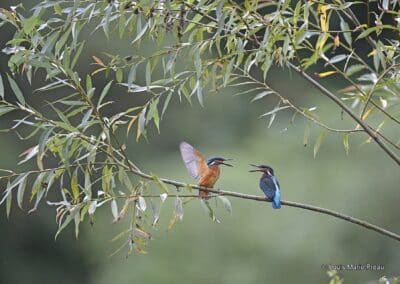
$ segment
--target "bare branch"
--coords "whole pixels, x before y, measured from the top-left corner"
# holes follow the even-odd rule
[[[286,206],[299,208],[323,214],[332,216],[339,219],[352,223],[377,232],[380,234],[387,236],[400,242],[400,235],[392,232],[363,220],[328,209],[311,205],[295,202],[283,200],[282,199],[281,204]],[[172,185],[178,188],[189,187],[193,189],[207,191],[219,195],[235,197],[236,198],[252,200],[264,202],[271,202],[271,200],[261,196],[252,195],[220,189],[216,189],[208,188],[196,185],[188,184],[164,178],[160,178],[161,181],[167,184]],[[140,171],[130,170],[130,172],[145,179],[150,180],[154,180],[154,177]]]

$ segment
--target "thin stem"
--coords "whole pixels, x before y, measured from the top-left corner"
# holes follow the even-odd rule
[[[360,219],[338,212],[328,209],[312,205],[284,200],[281,200],[281,204],[285,206],[293,207],[328,215],[363,227],[367,229],[372,230],[396,240],[400,241],[400,235]],[[271,200],[262,196],[252,195],[231,191],[221,189],[209,188],[201,186],[179,182],[171,179],[159,178],[159,180],[166,184],[179,188],[190,187],[191,189],[207,191],[208,192],[216,194],[209,197],[228,196],[243,199],[265,202],[271,202]],[[135,175],[148,180],[156,181],[156,178],[141,171],[134,170],[125,164],[121,164],[125,169],[127,171]],[[169,194],[170,197],[180,197],[197,198],[199,195],[189,194]],[[118,198],[124,199],[137,197],[139,196],[123,195],[116,196],[111,196],[102,200]],[[38,173],[46,171],[52,171],[57,169],[66,168],[64,167],[46,169],[42,171],[31,171],[28,173]],[[149,198],[159,197],[159,195],[152,195],[154,194],[147,195],[145,194],[141,197]],[[14,173],[13,176],[21,174]]]
[[[364,132],[365,131],[361,129],[336,129],[329,126],[318,120],[310,115],[309,116],[306,112],[295,105],[289,100],[282,95],[277,91],[272,88],[264,82],[262,82],[258,80],[252,76],[248,75],[249,76],[244,76],[244,78],[249,79],[255,83],[260,85],[264,88],[268,90],[272,90],[277,97],[285,104],[289,105],[295,112],[300,114],[301,115],[306,119],[331,132],[340,133],[342,133]],[[240,70],[244,72],[243,68]]]
[[[369,102],[373,105],[383,113],[389,118],[395,122],[400,124],[400,120],[397,119],[377,104],[372,100],[372,96],[375,88],[379,82],[387,73],[387,72],[391,70],[391,68],[395,67],[397,65],[393,65],[389,68],[381,75],[368,94],[363,91],[360,86],[353,81],[347,74],[338,68],[335,64],[331,63],[327,57],[323,56],[322,55],[323,60],[333,68],[346,80],[360,92],[366,99],[360,118],[363,116],[367,108]]]
[[[353,111],[331,92],[311,77],[311,76],[304,72],[298,67],[291,63],[289,63],[290,67],[298,73],[307,81],[313,85],[323,93],[326,96],[336,103],[343,110],[353,118],[365,131],[398,165],[400,165],[400,158],[381,140],[373,130],[371,130],[370,126],[363,121],[356,115],[352,112]]]
[[[339,99],[335,95],[306,73],[299,67],[288,61],[288,65],[303,77],[307,81],[312,84],[318,89],[326,96],[333,100],[336,104],[353,118],[365,131],[398,165],[400,165],[400,158],[385,144],[371,128],[369,125],[364,122],[359,118]],[[241,33],[238,34],[244,37],[253,42],[254,42],[254,39],[247,37]],[[209,20],[217,22],[217,20],[207,15]],[[198,10],[193,9],[194,12],[198,12]],[[353,17],[354,15],[350,9],[349,9]]]
[[[367,107],[370,101],[375,105],[376,104],[372,101],[372,97],[376,87],[390,71],[394,68],[399,66],[399,64],[395,64],[393,65],[392,65],[388,68],[382,73],[374,84],[369,93],[367,96],[367,99],[364,105],[362,112],[360,116],[362,117],[366,111],[367,109]],[[397,119],[392,116],[385,111],[384,111],[382,107],[381,111],[383,112],[390,118],[396,122],[400,124],[400,120]]]
[[[400,235],[392,232],[363,220],[344,214],[328,209],[311,205],[295,202],[283,200],[282,199],[281,204],[285,206],[294,207],[311,211],[335,217],[351,223],[356,224],[370,230],[376,231],[380,234],[385,235],[400,242]],[[166,184],[172,185],[178,188],[185,187],[189,187],[193,189],[206,191],[218,195],[235,197],[236,198],[252,200],[264,202],[271,202],[271,200],[265,197],[247,194],[219,189],[208,188],[196,185],[187,184],[173,180],[161,178],[159,179]],[[129,171],[134,174],[148,180],[156,180],[153,176],[146,174],[142,172],[134,171]]]

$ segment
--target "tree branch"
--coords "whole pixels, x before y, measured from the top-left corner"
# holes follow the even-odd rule
[[[384,235],[396,240],[400,242],[400,235],[397,234],[363,220],[328,209],[311,205],[295,202],[283,200],[282,199],[281,204],[286,206],[298,208],[315,212],[322,214],[329,215],[334,217],[363,227],[367,229],[372,230],[382,235]],[[196,185],[189,184],[180,182],[173,180],[161,178],[159,179],[166,184],[172,185],[178,188],[185,187],[189,187],[197,190],[201,190],[213,193],[219,195],[235,197],[236,198],[252,200],[264,202],[271,202],[271,200],[265,197],[247,194],[219,189],[208,188]],[[129,170],[127,167],[127,170],[136,175],[148,180],[156,181],[154,177],[143,172],[134,170]]]
[[[319,83],[306,73],[299,67],[288,61],[289,66],[302,76],[304,79],[313,85],[318,89],[326,96],[336,103],[340,108],[351,116],[365,131],[396,163],[400,166],[400,158],[378,137],[377,133],[374,132],[369,125],[362,121],[362,119],[357,116],[338,98],[334,94]],[[243,34],[239,32],[242,37],[246,38],[254,43],[254,39],[247,37]],[[214,18],[210,17],[212,21],[217,22]]]
[[[370,127],[357,116],[353,113],[351,109],[332,93],[309,75],[301,70],[300,68],[289,62],[291,68],[301,75],[304,79],[313,85],[318,89],[326,96],[336,103],[343,110],[353,118],[365,131],[398,165],[400,165],[400,159],[377,135]]]

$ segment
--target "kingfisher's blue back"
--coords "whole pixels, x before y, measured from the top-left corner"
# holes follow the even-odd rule
[[[274,176],[269,175],[264,173],[260,180],[259,184],[266,197],[272,199],[272,206],[274,209],[278,209],[281,207],[280,200],[280,188],[279,183]]]

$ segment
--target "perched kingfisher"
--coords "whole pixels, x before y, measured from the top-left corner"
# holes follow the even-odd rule
[[[233,160],[220,157],[212,157],[206,161],[205,157],[197,150],[192,146],[185,142],[180,142],[180,150],[182,158],[189,173],[193,177],[197,180],[197,185],[212,188],[218,179],[220,175],[220,170],[219,166],[222,165],[233,167],[225,161]],[[198,195],[203,199],[207,199],[209,192],[200,190]]]
[[[280,188],[279,183],[276,179],[274,175],[274,171],[270,166],[262,165],[250,165],[257,168],[258,169],[250,170],[250,172],[262,172],[263,174],[261,178],[260,177],[259,185],[261,189],[264,193],[266,197],[272,200],[272,206],[274,209],[278,209],[281,207],[280,198]]]

